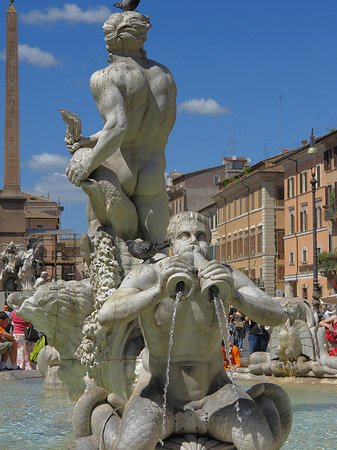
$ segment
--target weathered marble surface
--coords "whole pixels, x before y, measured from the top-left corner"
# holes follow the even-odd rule
[[[104,123],[103,129],[88,137],[80,136],[81,124],[76,115],[60,110],[68,125],[66,133],[66,144],[73,157],[66,172],[70,181],[84,190],[89,198],[87,216],[90,236],[99,225],[110,227],[117,235],[125,240],[139,236],[146,240],[163,240],[168,222],[168,201],[165,188],[164,172],[165,168],[165,149],[169,134],[175,122],[176,110],[176,87],[172,76],[167,68],[156,62],[147,58],[143,45],[147,37],[147,33],[151,26],[148,17],[133,11],[112,14],[103,26],[110,64],[109,66],[94,73],[90,81],[90,88]]]
[[[41,269],[39,262],[40,256],[42,249],[42,243],[41,239],[35,239],[30,248],[23,244],[16,244],[12,242],[9,244],[1,244],[2,251],[0,254],[0,286],[2,285],[3,289],[7,291],[19,291],[23,290],[28,291],[32,290],[37,277]]]
[[[44,390],[53,391],[67,391],[67,388],[63,382],[59,378],[58,374],[60,367],[60,356],[56,349],[48,345],[47,345],[40,350],[37,359],[37,365],[38,369],[41,374],[45,379],[43,385]]]
[[[70,398],[77,399],[83,392],[85,388],[83,378],[86,374],[86,370],[75,355],[76,350],[80,344],[82,337],[82,328],[84,320],[93,310],[93,293],[92,289],[87,281],[66,281],[61,280],[40,286],[33,295],[27,298],[20,293],[12,294],[8,299],[9,303],[20,317],[35,324],[38,329],[47,335],[49,345],[53,347],[59,352],[61,362],[58,374],[61,380],[67,385]]]
[[[322,376],[326,375],[333,376],[337,376],[337,358],[328,354],[325,336],[325,331],[316,323],[314,315],[308,303],[304,301],[287,303],[284,307],[289,317],[286,323],[274,328],[271,335],[269,349],[270,353],[259,352],[253,353],[250,357],[250,364],[248,368],[250,372],[257,375],[261,374],[279,376]]]

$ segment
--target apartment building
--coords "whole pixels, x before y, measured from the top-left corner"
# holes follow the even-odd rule
[[[212,197],[217,204],[217,229],[218,233],[216,247],[212,252],[218,260],[228,263],[241,270],[270,295],[282,296],[284,292],[284,249],[283,245],[284,227],[284,203],[283,166],[274,164],[275,156],[262,161],[251,167],[248,172],[231,180],[226,180],[220,184],[221,188],[217,194]]]
[[[234,156],[230,158],[223,158],[223,163],[221,165],[183,174],[180,173],[175,170],[167,176],[167,192],[169,200],[170,216],[185,211],[199,211],[208,206],[210,202],[211,197],[219,191],[218,183],[223,180],[234,176],[243,171],[248,164],[247,158],[237,158]]]
[[[317,230],[317,247],[318,253],[332,250],[333,242],[336,238],[334,211],[336,210],[334,193],[336,188],[337,160],[337,131],[333,131],[315,140],[316,154],[308,153],[309,145],[308,141],[302,141],[302,146],[284,154],[274,162],[284,165],[284,182],[285,198],[284,202],[285,216],[285,234],[284,238],[285,256],[285,287],[286,295],[296,297],[311,299],[313,291],[313,214],[316,214]],[[325,296],[333,293],[333,287],[329,283],[327,279],[319,275],[319,282],[321,289],[321,295]],[[313,172],[317,181],[314,208],[313,203],[311,179]]]
[[[332,147],[328,149],[324,152],[324,169],[326,173],[326,199],[324,207],[323,205],[324,213],[324,218],[326,222],[328,230],[328,250],[329,252],[337,248],[337,146]]]

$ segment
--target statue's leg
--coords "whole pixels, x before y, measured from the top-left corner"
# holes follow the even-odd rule
[[[136,207],[124,192],[117,175],[114,171],[102,165],[97,168],[90,176],[90,179],[84,180],[80,185],[89,198],[86,211],[89,230],[89,235],[93,233],[99,224],[106,227],[112,228],[117,235],[123,239],[127,238],[131,239],[135,238],[138,228],[138,219]]]
[[[238,450],[276,450],[277,448],[275,440],[268,423],[263,413],[257,404],[244,392],[239,388],[231,384],[228,384],[209,397],[208,396],[202,411],[208,414],[208,433],[213,437],[223,442],[233,442]]]
[[[163,242],[166,238],[166,233],[169,220],[169,210],[167,194],[164,188],[155,195],[135,195],[131,198],[137,208],[139,223],[139,227],[142,233],[143,240]]]
[[[154,450],[159,440],[167,437],[173,432],[174,426],[174,415],[171,407],[168,404],[165,423],[165,435],[163,435],[163,404],[162,389],[156,390],[154,384],[151,384],[141,392],[141,394],[130,400],[125,409],[119,434],[119,438],[113,450]]]

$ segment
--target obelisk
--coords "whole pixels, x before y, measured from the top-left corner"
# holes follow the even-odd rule
[[[19,131],[19,88],[18,65],[18,37],[17,12],[14,4],[14,0],[10,0],[6,18],[6,70],[5,93],[5,135],[4,158],[4,186],[2,194],[0,196],[0,242],[9,242],[12,240],[17,243],[24,242],[25,226],[25,216],[24,207],[25,199],[20,190],[20,154]]]

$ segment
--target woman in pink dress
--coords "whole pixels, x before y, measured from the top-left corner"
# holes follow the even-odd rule
[[[19,367],[23,370],[36,370],[36,364],[30,361],[30,354],[34,347],[35,343],[25,340],[24,329],[31,326],[30,322],[26,322],[13,311],[12,311],[11,315],[11,319],[14,326],[13,333],[14,337],[17,342],[17,363]]]

